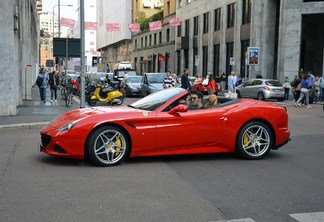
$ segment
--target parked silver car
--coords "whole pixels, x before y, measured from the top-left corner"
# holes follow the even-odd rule
[[[236,87],[236,92],[238,97],[241,98],[255,98],[260,100],[271,99],[276,99],[279,101],[283,101],[284,99],[284,89],[282,83],[280,83],[280,81],[272,79],[249,79],[242,84]]]

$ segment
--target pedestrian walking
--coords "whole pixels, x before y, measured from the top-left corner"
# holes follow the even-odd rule
[[[220,78],[221,82],[221,90],[223,93],[226,89],[227,81],[227,77],[225,73],[223,73]]]
[[[320,85],[319,83],[320,91],[320,100],[323,101],[324,101],[324,73],[320,79]]]
[[[236,81],[237,79],[234,71],[232,71],[230,76],[228,78],[228,92],[229,94],[234,93],[235,93],[235,87]]]
[[[291,85],[288,78],[289,77],[285,77],[285,80],[283,84],[284,90],[284,97],[285,101],[289,101],[289,94],[291,87]]]
[[[301,106],[301,100],[302,102],[305,97],[305,101],[307,108],[311,108],[311,106],[309,104],[309,84],[308,75],[305,75],[303,78],[302,82],[301,83],[301,93],[299,99],[296,101],[295,106],[296,107]]]
[[[45,103],[46,101],[46,91],[48,84],[49,77],[48,73],[47,73],[45,68],[41,68],[40,71],[40,72],[37,77],[37,81],[36,82],[39,88],[40,97],[41,101]]]
[[[189,69],[187,68],[184,69],[184,73],[181,77],[181,88],[183,88],[189,91],[191,91],[192,88],[188,77],[189,75]]]
[[[175,83],[173,77],[172,79],[171,73],[172,72],[168,71],[166,72],[166,76],[163,81],[163,85],[162,83],[164,89],[171,88],[171,87],[175,87]]]
[[[57,71],[53,71],[50,76],[49,78],[49,82],[51,93],[51,103],[53,103],[53,101],[57,102],[57,89],[59,86],[60,80],[58,74],[58,72]]]
[[[218,89],[215,81],[212,74],[208,74],[208,79],[207,90],[209,95],[213,95],[213,94],[217,93]]]

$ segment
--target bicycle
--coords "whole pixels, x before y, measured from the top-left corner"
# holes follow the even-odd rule
[[[76,83],[77,85],[77,80],[73,79],[71,79],[65,87],[66,91],[66,96],[65,98],[66,106],[69,107],[71,106],[73,97],[73,93]]]

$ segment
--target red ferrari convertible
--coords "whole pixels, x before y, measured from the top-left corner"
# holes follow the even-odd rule
[[[128,157],[166,155],[197,154],[234,152],[246,159],[260,159],[267,155],[271,149],[277,149],[289,141],[290,135],[288,128],[288,117],[286,108],[274,103],[245,99],[219,98],[218,105],[203,109],[189,110],[188,106],[179,102],[189,93],[181,88],[173,88],[160,91],[143,98],[128,106],[102,107],[84,108],[71,111],[51,121],[48,126],[41,130],[41,141],[40,150],[49,155],[90,160],[94,164],[102,166],[112,166],[118,164]]]

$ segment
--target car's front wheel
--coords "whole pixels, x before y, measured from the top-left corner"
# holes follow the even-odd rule
[[[124,131],[118,127],[112,126],[101,126],[93,131],[87,140],[85,152],[86,152],[86,158],[90,160],[94,164],[100,166],[112,166],[120,164],[128,155],[130,148],[129,141]]]
[[[261,122],[257,121],[253,121],[248,123],[241,128],[237,137],[236,144],[236,151],[242,158],[254,160],[264,158],[265,155],[267,155],[273,146],[274,142],[274,136],[272,132],[269,127],[265,124]]]

